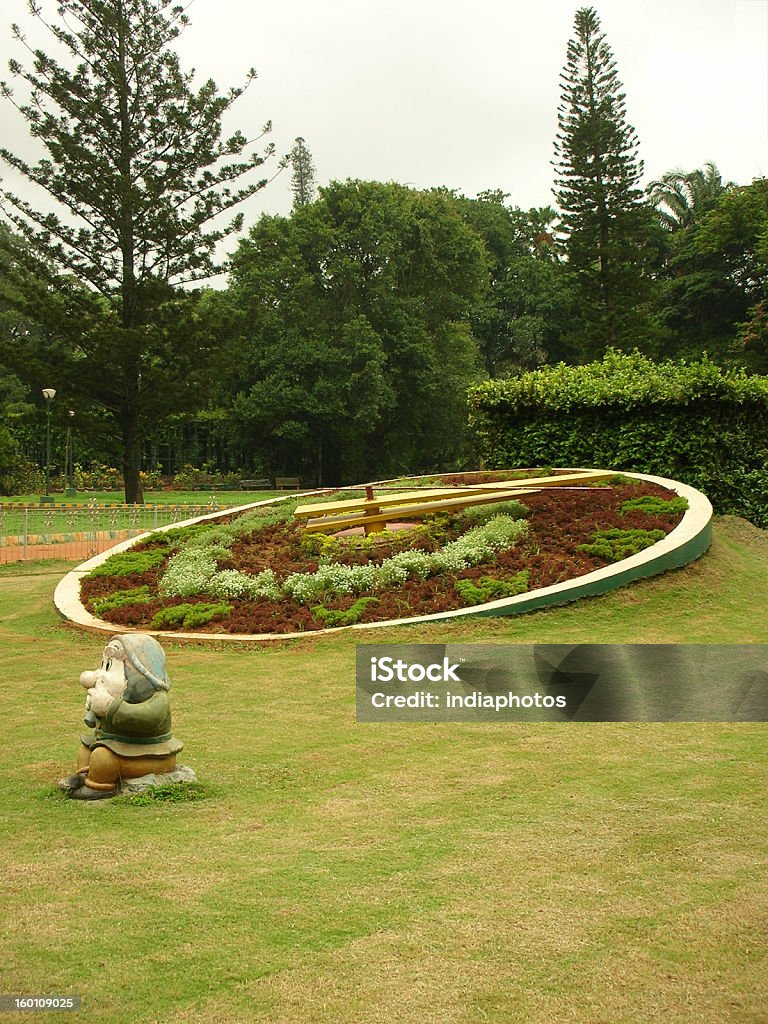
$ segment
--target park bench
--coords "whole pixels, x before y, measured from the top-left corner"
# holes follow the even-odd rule
[[[296,476],[287,476],[285,477],[276,477],[275,484],[275,488],[279,490],[286,489],[293,489],[298,490],[300,487],[300,478]]]
[[[241,480],[239,482],[241,490],[258,490],[271,489],[271,481],[267,478],[259,478],[255,479]]]
[[[381,493],[375,497],[371,486],[366,487],[366,497],[337,502],[325,502],[298,506],[294,512],[295,519],[305,521],[305,532],[323,532],[362,526],[366,534],[382,532],[388,521],[421,517],[442,511],[457,511],[470,506],[516,500],[521,496],[537,492],[541,487],[579,485],[607,478],[615,474],[609,471],[593,470],[513,481],[504,481],[465,486],[419,489],[397,493]]]

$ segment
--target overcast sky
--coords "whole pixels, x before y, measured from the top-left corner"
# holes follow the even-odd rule
[[[445,185],[472,197],[485,188],[500,188],[510,194],[509,202],[524,208],[552,204],[552,161],[561,73],[578,3],[567,0],[523,0],[193,0],[188,11],[192,23],[177,43],[184,67],[196,69],[199,81],[212,77],[222,89],[241,83],[248,69],[255,66],[259,77],[234,107],[227,126],[252,135],[267,119],[273,122],[272,140],[280,153],[289,151],[295,136],[303,136],[312,154],[321,185],[333,179],[359,178],[401,182],[420,188]],[[677,166],[689,171],[712,159],[726,178],[744,184],[768,172],[768,2],[759,0],[603,0],[595,4],[627,96],[627,114],[639,137],[646,182]],[[251,224],[262,212],[287,213],[291,202],[289,171],[248,203],[245,220]],[[4,0],[3,55],[18,55],[7,27],[13,20],[30,26],[25,0]],[[0,128],[8,148],[27,149],[24,122],[4,103]]]

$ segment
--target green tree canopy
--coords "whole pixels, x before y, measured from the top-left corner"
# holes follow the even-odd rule
[[[642,171],[636,134],[626,118],[626,103],[613,56],[594,8],[581,8],[575,13],[574,36],[568,43],[566,64],[562,76],[562,101],[558,111],[558,133],[556,137],[556,178],[555,195],[562,211],[568,261],[581,293],[582,345],[585,355],[603,350],[606,345],[635,344],[643,323],[639,314],[646,290],[643,271],[644,251],[652,225],[652,215],[638,186]]]
[[[178,286],[206,279],[217,272],[216,246],[241,226],[242,215],[219,219],[266,184],[262,179],[238,186],[238,180],[261,167],[272,148],[258,154],[242,132],[223,137],[222,120],[244,89],[236,87],[221,95],[213,80],[193,89],[193,74],[182,71],[172,44],[188,21],[181,8],[166,0],[59,0],[54,21],[46,18],[43,1],[33,0],[29,9],[70,57],[66,64],[36,48],[25,66],[13,59],[8,67],[25,95],[19,99],[6,82],[1,90],[26,121],[30,134],[44,146],[48,155],[32,164],[6,148],[0,149],[4,161],[40,188],[61,212],[50,212],[5,189],[1,208],[25,241],[13,247],[10,269],[15,273],[22,304],[43,322],[47,344],[31,355],[47,363],[82,402],[92,401],[110,412],[123,448],[126,501],[142,501],[139,473],[141,442],[147,427],[198,395],[195,383],[208,355],[206,333],[199,328],[192,301]],[[29,356],[20,350],[6,354],[18,359],[20,374]],[[26,47],[23,31],[14,25],[16,39]]]
[[[765,179],[758,179],[750,185],[721,189],[720,194],[682,225],[667,233],[667,255],[656,298],[657,315],[666,333],[664,352],[694,359],[705,350],[725,365],[738,365],[760,373],[768,369],[768,337],[765,312],[768,296],[768,184]]]
[[[290,155],[292,170],[292,187],[294,208],[310,204],[316,196],[316,169],[310,152],[303,138],[297,137]]]
[[[479,375],[477,345],[468,328],[469,311],[486,284],[487,267],[482,242],[458,215],[449,196],[416,191],[399,185],[347,180],[321,189],[317,202],[297,209],[290,218],[262,217],[234,257],[230,299],[242,316],[242,362],[227,385],[240,394],[236,408],[253,445],[274,468],[312,474],[326,484],[447,464],[463,456],[466,385]]]
[[[523,210],[505,205],[508,196],[501,190],[486,190],[473,199],[439,190],[443,194],[452,195],[458,211],[484,242],[489,267],[489,284],[471,309],[471,328],[480,346],[487,372],[492,376],[529,369],[567,355],[563,339],[570,331],[573,311],[572,297],[556,225],[557,213],[550,207]]]
[[[687,172],[677,169],[667,172],[659,179],[650,183],[646,190],[651,202],[656,208],[662,227],[670,231],[675,231],[699,224],[707,212],[714,208],[722,194],[728,189],[733,187],[733,183],[724,184],[721,175],[714,162],[707,162],[703,168]]]

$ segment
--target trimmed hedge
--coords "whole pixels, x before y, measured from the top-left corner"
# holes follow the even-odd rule
[[[590,467],[641,472],[674,478],[704,491],[718,513],[740,514],[762,527],[768,527],[768,378],[720,368],[710,361],[655,363],[642,355],[609,351],[602,361],[578,367],[561,364],[510,378],[483,382],[469,390],[470,420],[484,464],[493,469],[526,466]]]

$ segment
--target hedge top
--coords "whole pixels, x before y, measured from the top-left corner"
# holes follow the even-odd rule
[[[485,381],[469,389],[469,402],[472,413],[480,413],[497,408],[512,410],[560,411],[576,408],[609,406],[627,409],[651,404],[684,405],[703,399],[740,404],[755,403],[768,409],[768,378],[748,375],[742,370],[725,370],[705,358],[696,362],[674,361],[655,362],[636,351],[629,354],[610,349],[601,361],[579,366],[570,366],[563,363],[527,372],[519,376]]]

